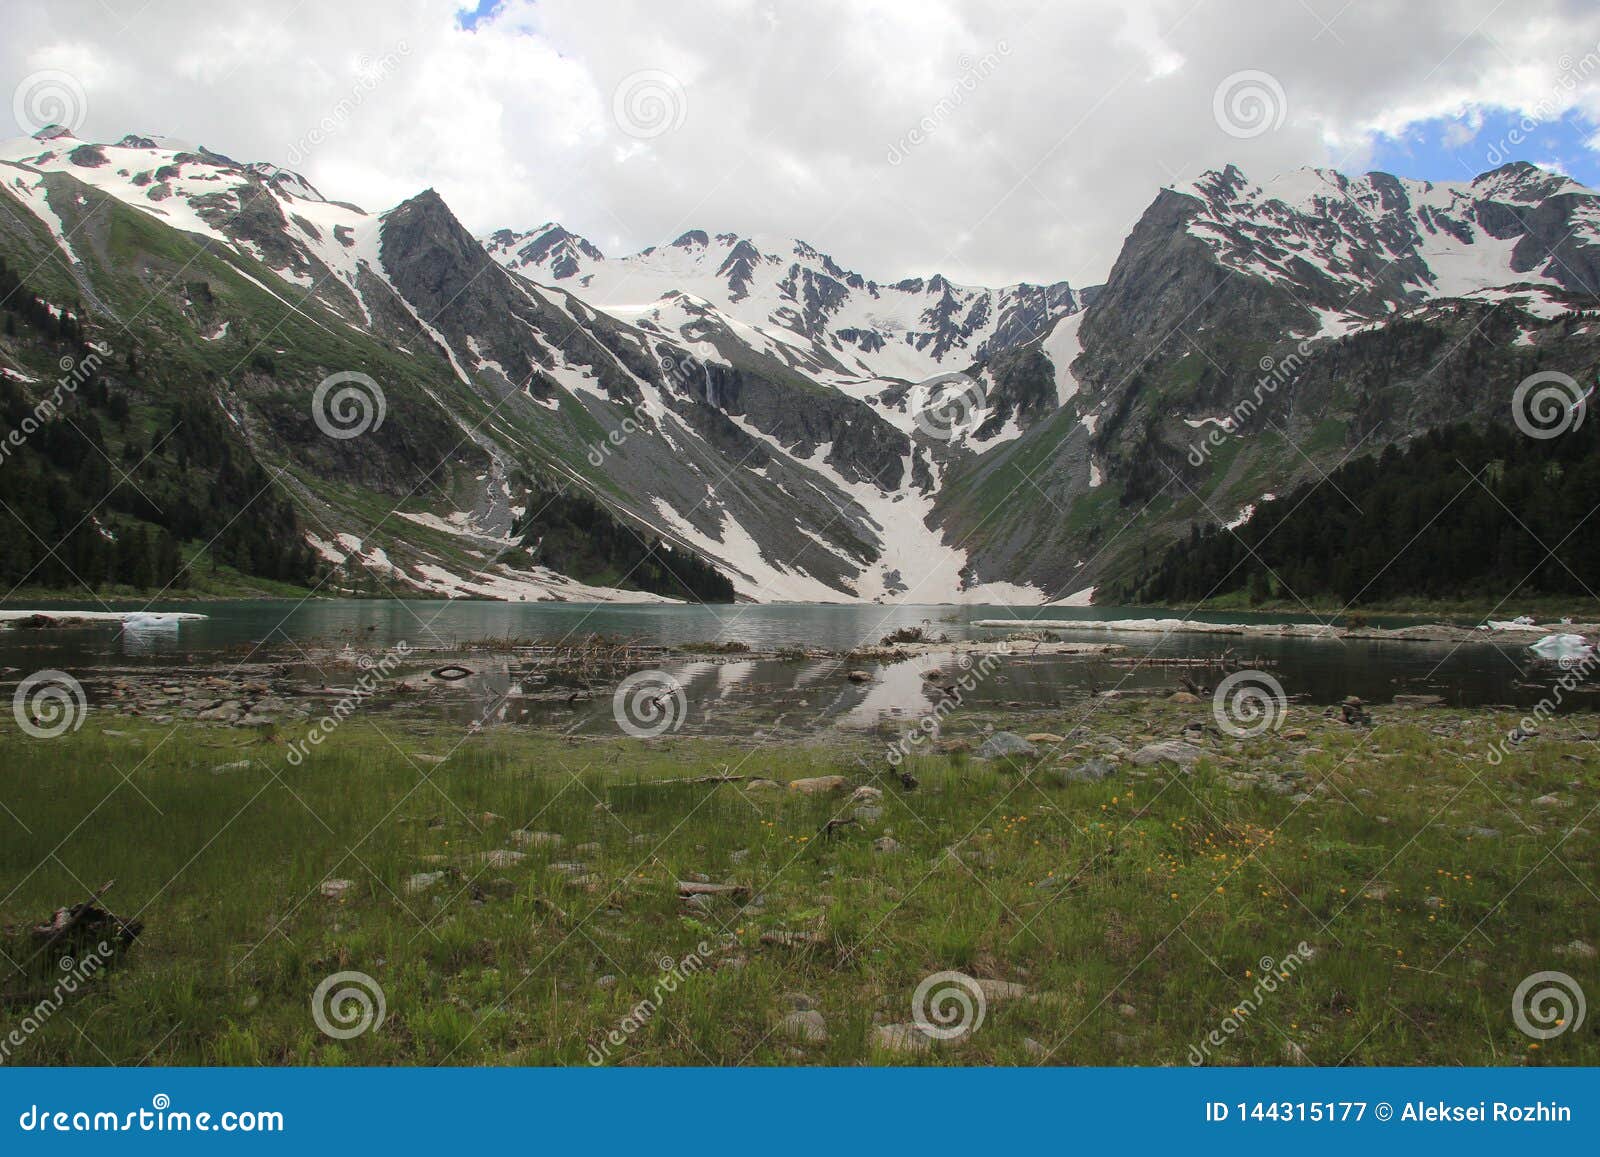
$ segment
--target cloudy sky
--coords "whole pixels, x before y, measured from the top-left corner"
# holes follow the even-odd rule
[[[613,254],[631,251],[690,229],[801,237],[879,280],[937,271],[974,285],[1063,278],[1085,285],[1103,279],[1126,232],[1159,188],[1231,161],[1258,178],[1307,164],[1460,181],[1512,158],[1556,166],[1589,184],[1600,184],[1600,4],[1481,0],[1208,0],[1073,2],[1058,0],[650,0],[51,0],[6,3],[0,82],[13,96],[10,136],[56,101],[86,140],[114,140],[128,132],[171,135],[246,160],[269,160],[301,170],[327,195],[377,210],[433,185],[474,232],[559,220]]]

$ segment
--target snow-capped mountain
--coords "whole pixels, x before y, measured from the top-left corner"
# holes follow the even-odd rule
[[[568,598],[594,588],[502,559],[530,512],[515,480],[528,474],[593,495],[640,535],[659,536],[724,570],[742,597],[770,599],[1039,598],[1038,591],[1004,581],[986,586],[968,573],[966,556],[928,522],[944,458],[1016,433],[1042,411],[1036,400],[1009,397],[1002,383],[968,401],[951,438],[923,432],[915,419],[950,400],[842,362],[825,348],[841,315],[837,307],[813,313],[816,342],[769,322],[770,332],[680,292],[630,315],[599,310],[556,285],[540,285],[495,262],[431,189],[377,215],[326,197],[295,173],[156,138],[131,136],[109,146],[52,133],[0,145],[0,185],[42,225],[81,294],[115,318],[170,316],[193,347],[221,365],[216,400],[263,455],[304,466],[301,498],[324,519],[307,537],[330,563],[366,568],[390,583],[439,593]],[[860,282],[910,318],[914,297],[927,326],[901,360],[916,368],[961,365],[1023,323],[1024,295],[1008,295],[996,322],[989,294],[944,285],[884,291]],[[318,377],[380,360],[389,418],[350,443],[318,438],[301,410]],[[421,490],[433,504],[404,503],[381,535],[329,500],[322,483],[331,477],[407,498]],[[99,243],[112,201],[151,225],[136,229],[146,302],[130,296],[124,268],[107,268]],[[728,284],[751,298],[774,290],[765,258]],[[548,236],[547,261],[595,261],[580,239]],[[262,391],[284,392],[301,399],[263,409]],[[463,556],[494,561],[482,570],[463,574]],[[288,320],[321,336],[290,341]],[[1040,309],[1072,307],[1071,291]],[[287,367],[296,354],[309,363],[297,374]]]
[[[557,284],[622,321],[680,328],[691,324],[683,305],[707,305],[740,330],[755,348],[822,378],[848,382],[876,379],[914,381],[965,368],[987,357],[1037,339],[1056,319],[1081,309],[1081,299],[1066,282],[989,289],[957,286],[939,274],[884,284],[847,269],[805,241],[690,230],[671,241],[619,259],[607,259],[595,245],[552,222],[524,234],[502,229],[484,238],[485,247],[499,262],[539,282]]]
[[[1224,266],[1288,289],[1317,317],[1317,332],[1334,333],[1435,298],[1516,299],[1523,307],[1549,315],[1565,311],[1567,293],[1594,294],[1600,287],[1600,215],[1594,194],[1567,177],[1515,162],[1466,182],[1435,183],[1372,173],[1352,178],[1331,170],[1307,168],[1255,184],[1233,165],[1172,189],[1176,195],[1199,203],[1186,231],[1206,243]]]
[[[1356,177],[1307,169],[1258,183],[1233,166],[1159,193],[1127,237],[1107,280],[1083,312],[1060,321],[1041,347],[1053,363],[1063,404],[1060,412],[953,474],[935,516],[964,535],[979,574],[1023,556],[1053,560],[1035,579],[1050,590],[1135,571],[1146,548],[1205,522],[1223,525],[1287,486],[1445,423],[1512,421],[1512,393],[1529,374],[1549,370],[1590,381],[1600,357],[1600,196],[1560,175],[1515,163],[1462,183],[1429,183],[1374,173]],[[1026,494],[1048,498],[1053,519],[970,499],[969,492],[1009,472],[1027,476]]]
[[[329,198],[296,173],[163,138],[132,135],[106,146],[52,131],[0,145],[0,254],[55,311],[130,349],[119,390],[156,411],[197,390],[223,415],[240,452],[273,469],[306,518],[305,538],[329,564],[397,589],[502,598],[649,598],[603,557],[570,574],[541,563],[544,539],[572,532],[544,515],[565,488],[590,504],[568,512],[595,543],[661,539],[716,569],[749,599],[1038,602],[1075,597],[1196,521],[1226,522],[1316,471],[1451,420],[1506,420],[1509,392],[1531,369],[1600,359],[1600,332],[1580,311],[1600,304],[1600,197],[1563,177],[1519,164],[1449,185],[1308,169],[1256,184],[1233,166],[1158,193],[1126,240],[1104,286],[959,287],[940,275],[885,283],[854,273],[804,241],[696,232],[619,259],[556,224],[474,238],[432,189],[378,214]],[[318,381],[357,370],[380,383],[387,415],[356,439],[329,438],[311,414]],[[38,382],[54,357],[0,337],[0,369],[8,382]],[[134,365],[164,367],[155,383]]]

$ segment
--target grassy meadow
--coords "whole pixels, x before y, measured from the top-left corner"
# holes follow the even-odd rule
[[[1516,721],[1509,714],[1382,708],[1371,731],[1295,706],[1282,730],[1244,741],[1207,735],[1197,767],[1134,763],[1131,752],[1209,714],[1209,705],[1132,701],[1021,718],[966,712],[946,724],[944,748],[908,758],[915,791],[890,774],[881,737],[837,735],[785,749],[698,738],[574,740],[520,728],[461,729],[391,713],[358,714],[297,765],[287,758],[294,736],[99,716],[59,739],[30,739],[5,719],[0,858],[4,1033],[31,1021],[4,1063],[296,1065],[1167,1064],[1217,1064],[1600,1064],[1598,1019],[1540,1041],[1517,1029],[1511,999],[1522,977],[1557,969],[1599,995],[1596,806],[1600,769],[1591,716],[1548,720],[1541,735],[1493,764],[1488,745]],[[34,1007],[62,972],[59,944],[40,950],[30,927],[114,878],[104,907],[145,925],[136,942],[47,1016]],[[946,970],[983,980],[983,1021],[949,1043],[899,1035],[923,979]],[[312,994],[336,972],[362,972],[382,992],[384,1019],[343,1040],[319,1029]],[[1080,720],[1086,729],[1028,759],[984,763],[966,752],[984,725],[1067,734]],[[1095,754],[1113,756],[1109,778],[1076,783],[1068,773]],[[789,780],[843,775],[842,789],[806,795]],[[681,898],[679,884],[734,884],[738,891]],[[663,782],[732,774],[777,782]]]

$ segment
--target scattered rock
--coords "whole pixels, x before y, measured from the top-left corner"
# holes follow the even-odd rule
[[[1062,774],[1063,779],[1069,782],[1099,782],[1113,775],[1118,768],[1111,761],[1102,757],[1093,757],[1083,763],[1071,768],[1063,769]]]
[[[689,880],[681,880],[676,883],[679,897],[688,898],[694,896],[716,897],[725,896],[736,897],[749,895],[750,890],[747,886],[736,884],[727,884],[705,883]]]
[[[935,1038],[930,1037],[914,1023],[899,1023],[875,1026],[873,1032],[874,1042],[878,1048],[888,1052],[907,1054],[919,1054],[928,1052],[933,1046]]]
[[[851,801],[856,803],[871,804],[881,802],[883,795],[882,789],[871,786],[863,785],[855,789],[851,797]]]
[[[511,842],[524,846],[556,848],[564,844],[564,837],[558,834],[544,831],[529,831],[525,829],[520,829],[511,831],[510,836]]]
[[[443,870],[439,871],[416,873],[406,879],[403,885],[403,890],[408,894],[416,894],[424,892],[430,889],[440,882],[448,873]]]
[[[1460,830],[1458,834],[1465,838],[1495,839],[1501,835],[1500,830],[1490,827],[1468,827]]]
[[[808,1043],[825,1043],[828,1038],[825,1020],[821,1013],[812,1008],[789,1013],[780,1022],[779,1029],[791,1038]]]
[[[854,809],[853,813],[854,819],[863,824],[877,823],[883,816],[883,808],[874,806],[862,806]]]
[[[1396,694],[1392,701],[1395,706],[1411,708],[1438,707],[1444,705],[1445,701],[1444,697],[1436,694]]]
[[[842,775],[829,775],[792,780],[788,785],[789,789],[804,794],[823,794],[843,790],[847,785],[846,777]]]
[[[514,867],[522,862],[526,857],[525,853],[515,851],[507,849],[494,849],[479,854],[476,858],[478,862],[490,868],[500,870]]]
[[[334,878],[323,881],[320,887],[320,894],[324,897],[330,899],[342,899],[354,885],[354,881],[341,878]]]
[[[1034,744],[1060,744],[1065,742],[1064,737],[1048,732],[1035,732],[1024,737],[1026,742]]]
[[[1308,734],[1304,729],[1289,729],[1283,733],[1283,737],[1287,740],[1294,741],[1302,741],[1308,738]]]
[[[1555,795],[1551,794],[1547,794],[1531,800],[1534,806],[1549,807],[1559,807],[1566,806],[1566,801]]]
[[[1196,746],[1180,740],[1168,740],[1145,745],[1131,756],[1133,763],[1139,766],[1148,766],[1166,762],[1174,763],[1185,769],[1189,769],[1199,762],[1203,753]]]
[[[899,843],[892,837],[884,836],[873,841],[873,847],[874,851],[879,853],[890,854],[898,852],[900,847]]]
[[[986,1001],[992,1004],[1007,1000],[1020,999],[1027,995],[1027,989],[1022,985],[1002,980],[983,978],[979,978],[975,980]]]
[[[850,682],[857,683],[865,683],[871,681],[871,676],[868,672],[861,670],[852,670],[847,673],[846,677]]]
[[[1008,731],[997,731],[985,740],[974,753],[975,759],[990,760],[1007,756],[1034,756],[1038,753],[1034,745],[1020,736]]]
[[[1583,959],[1595,959],[1597,955],[1597,950],[1595,946],[1578,938],[1563,946],[1560,950],[1563,955],[1571,956]]]
[[[217,765],[211,769],[213,774],[218,774],[250,769],[252,762],[249,758],[236,761]]]
[[[1184,704],[1197,704],[1201,702],[1200,698],[1196,695],[1190,692],[1180,690],[1167,697],[1169,702]]]

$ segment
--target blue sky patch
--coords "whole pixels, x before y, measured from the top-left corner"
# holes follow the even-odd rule
[[[1457,117],[1445,117],[1412,124],[1398,137],[1378,137],[1368,168],[1404,176],[1437,181],[1465,181],[1511,161],[1522,160],[1561,171],[1588,187],[1600,189],[1600,154],[1589,144],[1600,130],[1574,112],[1541,122],[1518,112],[1496,108],[1474,108]]]

